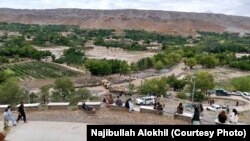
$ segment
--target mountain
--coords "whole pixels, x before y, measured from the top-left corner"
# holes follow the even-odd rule
[[[0,22],[18,23],[33,24],[60,24],[75,25],[79,25],[83,28],[99,28],[118,29],[116,30],[125,29],[135,29],[160,32],[162,33],[182,35],[193,35],[197,31],[224,32],[224,31],[250,33],[250,17],[245,17],[225,15],[221,14],[201,13],[194,13],[162,11],[142,10],[127,9],[125,10],[96,10],[74,9],[57,9],[35,10],[26,10],[14,9],[0,8]]]

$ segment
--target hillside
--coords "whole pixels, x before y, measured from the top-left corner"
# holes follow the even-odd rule
[[[79,25],[83,28],[110,28],[119,30],[120,29],[144,29],[150,31],[154,31],[171,34],[176,34],[187,35],[194,34],[198,30],[202,31],[219,32],[227,31],[240,32],[246,32],[250,33],[250,18],[248,17],[232,16],[220,14],[196,13],[175,12],[161,11],[139,10],[94,10],[72,9],[62,9],[40,10],[26,10],[8,9],[2,8],[0,11],[0,22],[14,22],[30,24],[56,24]]]

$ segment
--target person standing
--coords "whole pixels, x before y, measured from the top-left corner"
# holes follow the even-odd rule
[[[229,121],[232,123],[237,124],[238,123],[238,119],[239,119],[238,113],[236,109],[233,109],[231,113],[229,115]]]
[[[7,107],[4,111],[3,115],[3,119],[4,129],[7,129],[9,126],[8,115],[7,111],[8,111]]]
[[[183,114],[184,107],[183,109],[182,103],[179,103],[178,107],[177,108],[177,113],[179,114]]]
[[[23,102],[21,102],[19,107],[18,108],[18,113],[19,111],[18,117],[16,121],[18,124],[18,122],[22,117],[23,119],[25,124],[26,122],[27,124],[25,110],[24,111],[24,106]]]
[[[122,106],[122,102],[119,96],[118,95],[116,101],[115,99],[115,104],[118,106]]]
[[[220,123],[226,123],[227,119],[228,119],[227,116],[226,112],[225,111],[221,111],[218,116],[218,119]]]
[[[200,114],[199,110],[197,106],[195,106],[194,111],[194,113],[192,119],[192,123],[190,124],[195,125],[200,125]]]
[[[128,98],[125,104],[125,106],[129,111],[130,112],[134,111],[132,100],[130,97],[129,100]]]
[[[226,110],[226,111],[228,115],[230,111],[229,106],[228,104]]]
[[[16,126],[16,123],[11,111],[11,106],[8,106],[7,109],[8,109],[7,113],[7,117],[10,124],[11,122],[13,126]]]

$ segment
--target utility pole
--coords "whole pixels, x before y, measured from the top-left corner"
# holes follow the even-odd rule
[[[192,99],[192,103],[193,105],[193,101],[195,92],[195,75],[193,75],[193,86]]]
[[[28,96],[28,101],[30,104],[30,91],[28,82],[25,80],[25,90]]]

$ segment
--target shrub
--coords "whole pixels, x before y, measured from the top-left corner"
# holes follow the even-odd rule
[[[188,99],[188,97],[185,93],[181,92],[178,92],[176,96],[178,97],[176,98],[183,99]]]

